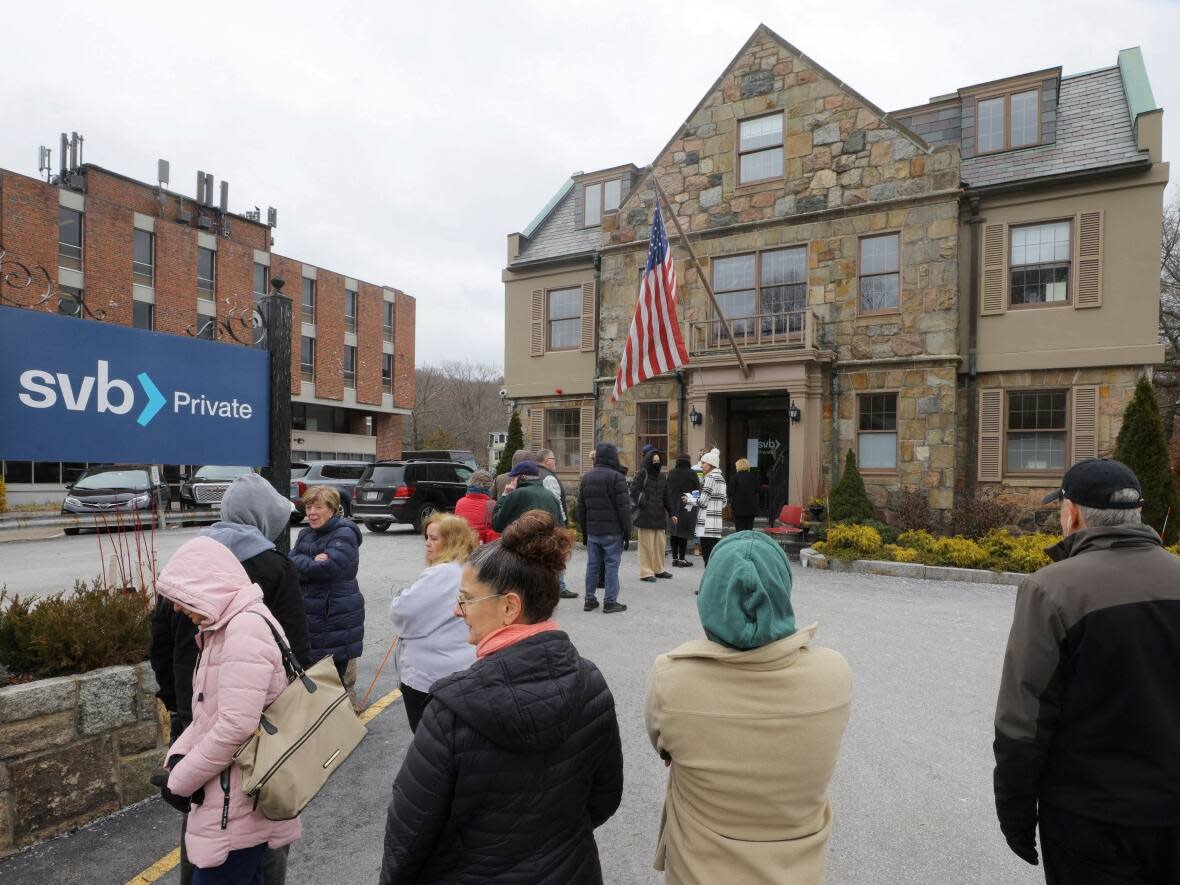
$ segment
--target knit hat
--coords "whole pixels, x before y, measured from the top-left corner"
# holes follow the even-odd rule
[[[520,462],[512,468],[509,474],[510,477],[525,476],[539,476],[539,468],[536,462],[531,460],[526,460]]]
[[[701,457],[701,464],[708,464],[715,468],[718,468],[720,464],[720,451],[716,447]]]
[[[778,544],[761,532],[741,531],[726,537],[713,550],[702,578],[697,608],[708,639],[735,649],[746,650],[760,647],[792,635],[797,630],[790,598],[792,576],[788,559]]]

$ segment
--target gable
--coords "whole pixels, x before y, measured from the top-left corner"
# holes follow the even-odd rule
[[[957,147],[934,148],[767,28],[760,26],[657,158],[652,168],[686,230],[694,232],[891,200],[958,186]],[[753,181],[743,180],[740,134],[743,121],[765,116],[772,131],[781,118],[781,173]],[[650,181],[643,179],[623,206],[610,239],[617,243],[643,237],[653,193]],[[759,165],[777,170],[776,156],[762,156]]]

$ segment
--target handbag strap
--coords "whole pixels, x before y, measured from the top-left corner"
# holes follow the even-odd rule
[[[314,681],[307,676],[305,671],[289,647],[275,628],[271,621],[260,612],[253,612],[266,623],[280,651],[285,667],[289,673],[300,679],[304,686],[309,691],[314,692],[316,687]]]

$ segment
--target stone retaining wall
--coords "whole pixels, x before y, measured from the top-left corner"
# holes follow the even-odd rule
[[[880,575],[884,576],[1001,585],[1018,585],[1027,575],[1021,573],[926,565],[919,563],[907,563],[891,561],[857,560],[849,561],[826,557],[816,552],[810,547],[800,552],[800,562],[803,567],[843,572]]]
[[[156,793],[147,778],[162,764],[166,733],[157,710],[157,685],[148,663],[111,667],[76,676],[60,677],[0,688],[0,857],[40,840],[68,831]]]

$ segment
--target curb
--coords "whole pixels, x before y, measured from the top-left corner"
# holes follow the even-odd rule
[[[95,514],[64,515],[58,514],[5,518],[0,518],[0,536],[5,532],[38,529],[64,528],[99,529],[107,528],[114,530],[121,525],[126,530],[132,529],[134,524],[126,513],[119,514],[120,520],[113,512],[108,514],[108,519],[105,525],[99,521]],[[215,512],[195,511],[197,512],[170,512],[165,515],[165,527],[176,527],[190,522],[204,525],[211,524],[221,517]],[[144,530],[148,528],[150,521],[143,521]]]
[[[994,585],[1017,585],[1028,575],[1017,573],[938,566],[929,566],[918,563],[906,563],[889,561],[829,559],[809,547],[800,552],[800,562],[803,567],[829,570],[835,572],[863,574],[931,580],[950,581]]]

